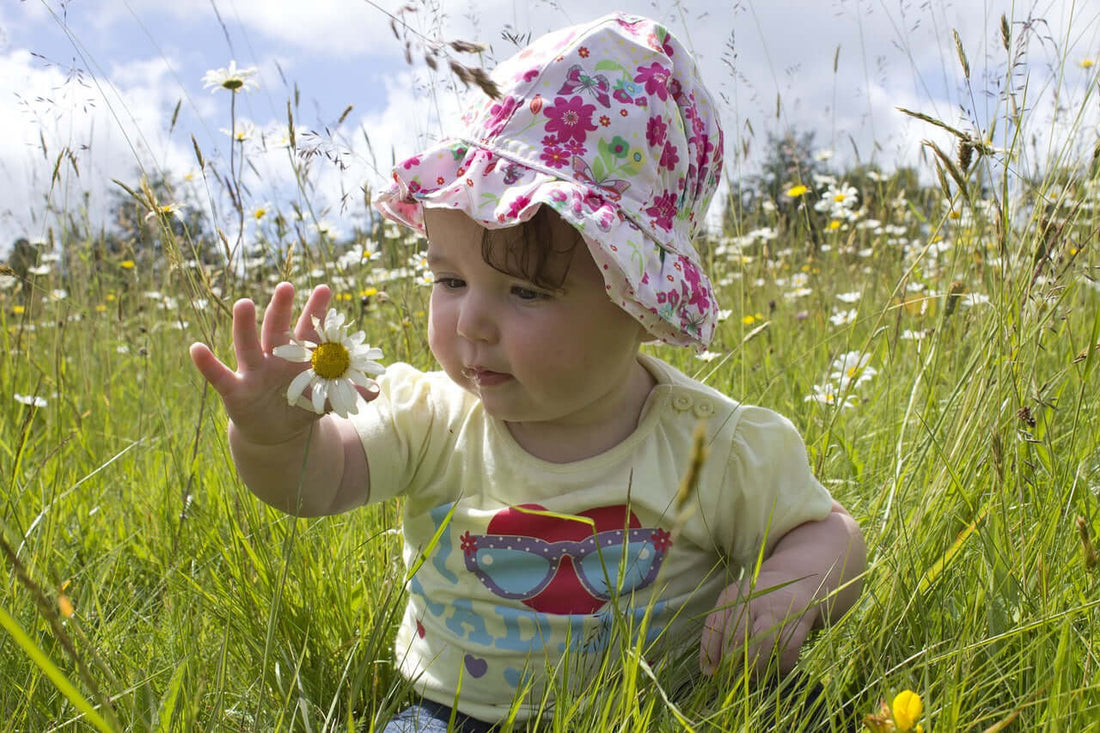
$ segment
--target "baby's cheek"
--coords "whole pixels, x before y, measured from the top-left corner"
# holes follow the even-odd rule
[[[455,360],[455,334],[453,323],[448,324],[445,312],[432,308],[429,313],[427,337],[429,347],[433,355],[443,368],[450,373],[449,365]]]

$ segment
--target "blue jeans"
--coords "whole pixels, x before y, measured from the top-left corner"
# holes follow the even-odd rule
[[[448,731],[459,733],[488,733],[494,729],[493,724],[469,717],[444,705],[427,700],[422,701],[404,709],[388,722],[381,733],[448,733]],[[452,713],[454,717],[454,726],[449,728]]]

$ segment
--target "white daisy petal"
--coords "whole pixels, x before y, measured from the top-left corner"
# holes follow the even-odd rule
[[[313,368],[301,372],[291,381],[287,391],[288,402],[323,415],[326,400],[335,414],[345,417],[358,412],[359,396],[355,386],[376,390],[378,385],[370,378],[383,374],[386,368],[377,361],[383,357],[382,350],[365,343],[365,331],[359,331],[349,335],[345,329],[346,315],[334,309],[329,309],[323,319],[313,315],[309,316],[317,333],[318,343],[290,336],[290,343],[274,348],[273,353],[283,359],[298,363],[312,362],[322,344],[335,344],[321,357],[318,366],[329,378],[323,377]],[[309,398],[303,396],[307,387],[312,391]],[[336,377],[334,367],[344,371]],[[340,347],[347,352],[339,356]]]
[[[288,361],[299,363],[309,362],[312,356],[311,349],[295,343],[290,343],[283,345],[277,346],[272,349],[272,353],[276,356]]]
[[[345,317],[343,313],[334,309],[330,309],[325,318],[323,330],[328,341],[339,341],[342,334]]]
[[[314,377],[314,372],[311,370],[305,370],[296,376],[289,385],[287,392],[288,403],[292,405],[296,404],[306,387]]]
[[[350,370],[346,378],[354,384],[368,389],[373,386],[374,382],[361,371],[353,369],[354,370]]]
[[[325,401],[328,395],[329,380],[317,379],[312,384],[312,403],[314,411],[318,414],[323,414]]]
[[[385,367],[373,361],[367,361],[357,368],[365,375],[369,377],[377,377],[385,373]]]
[[[346,417],[357,412],[356,398],[357,394],[347,380],[331,381],[331,388],[329,392],[329,400],[335,413],[342,417]]]

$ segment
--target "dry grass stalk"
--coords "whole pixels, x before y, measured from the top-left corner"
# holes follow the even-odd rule
[[[450,57],[449,52],[480,55],[488,49],[485,44],[461,40],[455,40],[439,42],[428,39],[408,26],[402,17],[407,13],[414,13],[418,9],[412,5],[405,5],[391,15],[390,26],[395,38],[404,43],[404,57],[407,64],[412,65],[415,51],[423,58],[426,65],[433,71],[438,70],[441,60],[445,60],[449,70],[465,87],[476,86],[492,99],[499,99],[502,95],[497,85],[481,65],[468,65]],[[401,28],[397,27],[400,18]]]

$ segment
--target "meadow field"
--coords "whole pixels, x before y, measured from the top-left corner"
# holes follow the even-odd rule
[[[1005,74],[995,130],[929,118],[925,169],[835,168],[794,133],[776,135],[761,172],[731,183],[722,221],[701,244],[724,309],[717,337],[704,354],[658,345],[643,348],[745,403],[766,405],[790,417],[805,435],[814,471],[861,524],[870,554],[863,595],[853,611],[813,637],[800,662],[802,677],[822,683],[822,702],[843,722],[859,725],[907,689],[920,695],[924,731],[1086,731],[1100,721],[1100,561],[1093,541],[1100,528],[1100,137],[1083,119],[1097,103],[1097,69],[1090,60],[1061,59],[1089,79],[1080,107],[1065,111],[1072,134],[1055,138],[1033,125],[1018,73]],[[302,295],[319,282],[332,285],[335,305],[392,361],[433,368],[424,333],[429,283],[422,261],[423,243],[370,214],[368,189],[349,205],[362,213],[355,231],[332,236],[311,204],[305,164],[288,118],[287,161],[304,179],[294,201],[254,201],[241,182],[249,141],[233,142],[234,159],[219,168],[195,150],[206,192],[220,201],[221,221],[181,196],[182,182],[155,172],[119,183],[115,221],[104,229],[84,219],[76,205],[53,214],[43,239],[13,246],[0,279],[0,579],[0,729],[15,730],[371,730],[411,697],[392,665],[391,645],[408,578],[400,556],[399,505],[386,503],[323,519],[292,519],[258,502],[238,480],[227,448],[225,413],[187,358],[188,344],[203,340],[232,365],[228,309],[239,296],[266,302],[274,283],[289,279]],[[545,730],[801,730],[812,728],[798,693],[780,697],[731,664],[679,696],[665,688],[662,671],[628,635],[611,649],[595,685],[560,689]],[[1020,27],[1004,23],[1004,67],[1016,69]],[[225,110],[248,88],[224,86]],[[884,717],[880,730],[909,729]]]

